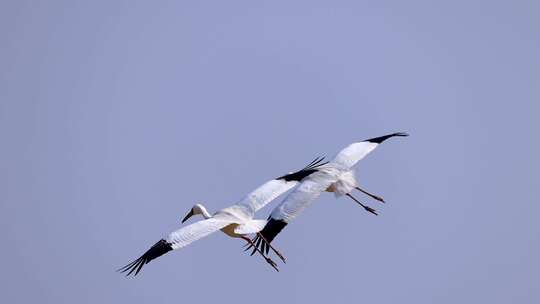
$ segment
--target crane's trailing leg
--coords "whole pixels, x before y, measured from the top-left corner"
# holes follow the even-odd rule
[[[355,187],[356,189],[365,194],[373,198],[374,199],[383,203],[385,203],[384,199],[383,198],[376,195],[370,193],[364,190],[359,187]]]
[[[263,235],[259,232],[257,232],[257,234],[262,240],[265,244],[265,246],[269,246],[266,248],[267,254],[268,252],[268,247],[274,251],[274,253],[284,262],[282,263],[286,263],[285,257],[270,244]]]
[[[357,203],[362,206],[365,210],[375,215],[378,215],[375,209],[374,209],[370,207],[365,205],[359,201],[350,194],[345,194],[352,199]]]
[[[254,245],[256,244],[253,244],[252,240],[247,237],[243,236],[241,238],[248,242],[246,243],[256,248],[257,250],[266,261],[269,264],[277,271],[279,272],[279,269],[277,268],[277,264],[271,259],[269,257],[265,256],[263,252],[258,249],[259,248]]]

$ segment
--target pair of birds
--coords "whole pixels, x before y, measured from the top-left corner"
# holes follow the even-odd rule
[[[408,133],[398,132],[353,143],[339,152],[331,162],[323,162],[324,158],[317,158],[301,170],[284,175],[263,184],[243,198],[239,203],[223,209],[211,215],[202,204],[195,204],[181,222],[183,223],[193,216],[202,215],[204,219],[173,232],[156,243],[139,258],[119,269],[128,276],[132,274],[137,275],[145,264],[173,250],[179,249],[216,231],[220,230],[231,237],[243,239],[246,243],[246,250],[253,248],[251,255],[257,252],[271,266],[278,271],[277,264],[268,256],[270,249],[285,263],[283,255],[270,244],[274,238],[324,191],[333,192],[337,197],[345,195],[349,197],[370,213],[377,215],[376,211],[353,197],[351,193],[355,189],[379,201],[384,202],[382,198],[360,188],[355,177],[354,166],[363,158],[380,144],[391,137],[400,136],[408,136]],[[276,198],[299,184],[299,186],[286,197],[278,206],[274,208],[267,220],[254,219],[255,213]],[[254,234],[254,239],[248,237]]]

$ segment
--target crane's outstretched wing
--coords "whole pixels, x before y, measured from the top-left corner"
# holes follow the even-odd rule
[[[289,193],[285,199],[272,211],[266,225],[260,233],[264,239],[259,235],[254,239],[255,246],[260,247],[261,251],[266,250],[266,254],[270,250],[268,245],[281,231],[285,226],[293,220],[317,198],[319,197],[322,192],[326,190],[329,186],[337,181],[339,177],[339,171],[330,165],[306,178],[293,192]],[[250,245],[246,250],[252,247]]]
[[[339,152],[336,156],[332,162],[341,166],[345,169],[349,169],[353,167],[357,162],[363,158],[377,147],[381,143],[387,139],[396,136],[408,136],[408,134],[403,132],[399,132],[390,134],[374,138],[351,144]]]
[[[210,218],[189,225],[169,234],[167,238],[161,240],[156,243],[140,257],[118,270],[121,272],[129,272],[125,275],[128,276],[134,272],[134,275],[137,275],[144,265],[157,258],[169,252],[183,247],[216,231],[232,223],[231,221],[219,218]]]
[[[318,157],[305,167],[298,171],[284,175],[263,184],[243,198],[238,205],[247,207],[254,213],[279,196],[292,188],[305,178],[318,171],[319,168],[328,162],[323,162],[324,157]]]

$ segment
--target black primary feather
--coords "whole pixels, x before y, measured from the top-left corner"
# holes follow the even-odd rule
[[[307,166],[300,170],[289,174],[284,175],[275,179],[279,180],[282,179],[282,180],[289,181],[300,181],[306,177],[318,171],[318,168],[328,163],[329,162],[322,162],[324,159],[324,157],[317,157],[317,158],[307,165]]]
[[[134,272],[134,277],[139,273],[143,266],[158,257],[172,250],[173,250],[172,245],[166,241],[167,240],[162,239],[155,244],[139,258],[131,262],[117,271],[122,272],[122,273],[129,272],[125,275],[128,276]]]

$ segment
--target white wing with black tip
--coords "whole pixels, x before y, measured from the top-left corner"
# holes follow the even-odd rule
[[[261,233],[265,240],[264,242],[259,235],[254,239],[255,245],[268,254],[269,247],[266,241],[270,243],[281,231],[287,224],[293,220],[307,208],[311,205],[313,201],[319,197],[321,193],[338,180],[340,171],[329,164],[317,172],[306,178],[295,190],[288,194],[284,200],[275,208],[270,215],[268,222]]]
[[[341,174],[347,172],[360,160],[376,148],[379,144],[392,137],[397,136],[408,136],[408,133],[398,132],[366,140],[352,144],[340,151],[332,161],[317,172],[308,177],[273,210],[265,227],[260,233],[267,242],[263,241],[259,235],[254,240],[256,245],[263,251],[269,252],[269,248],[268,244],[281,232],[284,227],[294,219],[317,198],[331,185],[335,183],[342,178]]]
[[[408,136],[408,133],[398,132],[374,138],[351,144],[339,152],[331,162],[341,166],[345,169],[349,169],[353,167],[357,162],[363,158],[372,151],[380,144],[384,141],[392,137],[397,136]]]
[[[157,258],[173,250],[179,249],[214,232],[219,230],[232,223],[231,221],[224,218],[210,218],[192,224],[177,230],[169,234],[167,238],[162,239],[155,244],[140,257],[118,270],[121,272],[127,272],[127,276],[133,273],[137,275],[144,265]]]
[[[238,205],[247,207],[254,213],[262,208],[277,197],[291,189],[299,183],[303,179],[318,171],[318,169],[327,163],[323,161],[325,157],[319,157],[314,160],[304,168],[298,171],[284,175],[275,179],[269,181],[260,186],[242,199]]]

